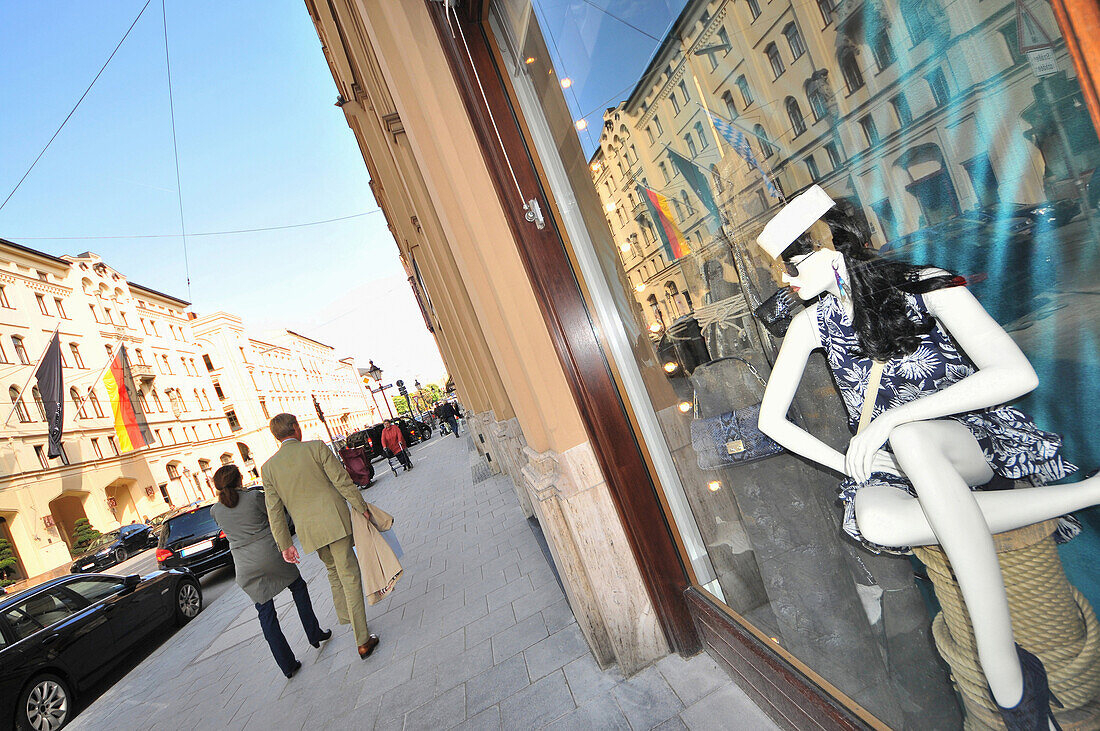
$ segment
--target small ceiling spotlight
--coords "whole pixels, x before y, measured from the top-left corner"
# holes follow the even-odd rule
[[[666,362],[663,366],[664,371],[670,374],[676,371],[679,367],[677,363],[673,362]]]
[[[720,481],[715,480],[708,483],[708,490],[712,492],[716,492],[720,490],[722,486]]]
[[[678,408],[681,413],[687,413],[692,410],[692,406],[691,402],[683,401],[678,404]]]

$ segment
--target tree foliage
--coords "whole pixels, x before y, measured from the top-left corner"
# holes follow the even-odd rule
[[[403,396],[397,395],[392,398],[394,409],[398,415],[403,415],[409,413],[410,409],[409,410],[408,400]]]
[[[15,574],[17,563],[13,547],[10,541],[5,538],[0,538],[0,586],[8,584],[14,581],[11,577]]]
[[[74,551],[78,552],[82,550],[102,535],[99,531],[93,528],[87,518],[82,518],[77,520],[74,526],[72,537]]]

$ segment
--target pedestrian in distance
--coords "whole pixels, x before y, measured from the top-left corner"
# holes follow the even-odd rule
[[[260,490],[242,491],[242,474],[235,465],[224,465],[216,471],[213,478],[219,501],[210,508],[211,515],[228,539],[235,569],[236,582],[255,604],[263,634],[280,669],[290,679],[301,667],[282,631],[274,605],[274,597],[286,588],[290,589],[308,641],[315,648],[331,637],[331,630],[321,630],[309,596],[307,585],[296,566],[283,560],[270,528],[264,496]]]
[[[384,428],[381,434],[382,446],[396,457],[406,471],[410,470],[413,466],[408,453],[406,440],[402,431],[395,421],[386,419]]]
[[[301,428],[294,414],[282,413],[270,419],[270,431],[281,447],[261,468],[267,510],[273,536],[286,562],[296,564],[300,562],[299,550],[293,545],[284,512],[284,505],[294,522],[303,552],[316,552],[326,567],[339,623],[352,625],[360,657],[366,659],[379,643],[378,635],[369,633],[366,619],[362,578],[353,546],[352,526],[349,507],[370,519],[370,511],[342,464],[324,443],[316,440],[303,443]]]
[[[445,401],[437,407],[438,409],[437,413],[441,420],[445,422],[457,438],[460,438],[457,421],[460,414],[454,403],[449,401]]]

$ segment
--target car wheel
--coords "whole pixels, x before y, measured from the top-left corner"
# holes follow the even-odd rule
[[[176,592],[176,605],[175,609],[177,624],[182,626],[198,615],[202,608],[202,598],[201,591],[197,583],[192,580],[184,579],[178,584]]]
[[[70,718],[72,711],[72,698],[67,685],[60,677],[50,674],[43,674],[33,679],[22,692],[17,705],[16,728],[22,731],[56,731],[64,726]]]
[[[125,548],[119,547],[121,548],[116,549],[114,556],[115,556],[116,563],[121,563],[127,560],[128,554]]]

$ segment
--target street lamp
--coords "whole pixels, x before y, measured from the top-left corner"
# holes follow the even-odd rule
[[[376,391],[367,383],[368,389],[371,393],[376,409],[380,414],[375,397],[375,393],[380,393],[386,406],[391,419],[394,417],[389,401],[386,400],[384,392],[387,386],[381,384],[382,375],[383,371],[371,359],[367,373],[374,382],[379,384],[379,389]]]

